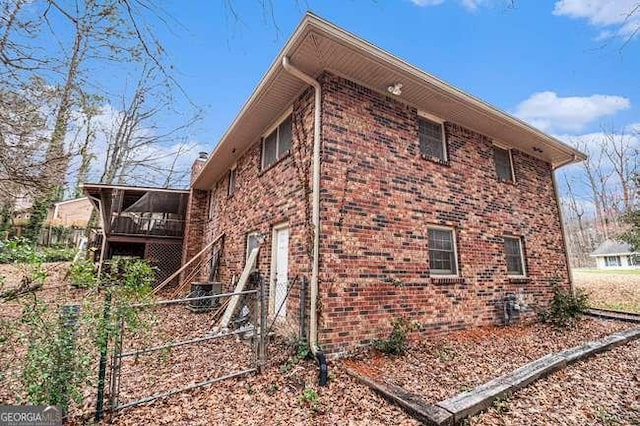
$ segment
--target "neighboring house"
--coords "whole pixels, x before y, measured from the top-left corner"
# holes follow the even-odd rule
[[[602,242],[590,255],[590,256],[595,258],[597,269],[627,269],[637,267],[635,260],[639,253],[633,251],[631,245],[625,242],[617,241],[609,239]]]
[[[554,282],[569,288],[568,266],[553,172],[561,166],[584,159],[585,155],[544,133],[314,15],[307,14],[208,159],[198,159],[194,165],[185,236],[184,263],[220,234],[225,235],[218,277],[227,284],[242,272],[248,249],[264,238],[257,267],[269,284],[272,311],[279,287],[296,276],[307,276],[310,284],[309,339],[328,353],[339,354],[389,335],[392,319],[403,316],[417,322],[424,333],[437,333],[502,322],[504,296],[513,292],[542,305],[551,299]],[[297,319],[297,294],[290,295],[286,316]]]
[[[90,219],[93,206],[87,197],[82,197],[80,198],[57,202],[51,205],[48,210],[45,225],[50,226],[76,227],[85,229]]]

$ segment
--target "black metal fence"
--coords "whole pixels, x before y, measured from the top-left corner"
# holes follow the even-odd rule
[[[193,293],[187,298],[164,300],[130,306],[138,313],[133,318],[148,325],[141,331],[133,331],[125,318],[118,321],[119,328],[109,354],[109,377],[107,381],[108,409],[116,411],[215,383],[227,379],[258,372],[268,364],[287,361],[287,350],[298,347],[305,335],[306,295],[306,277],[296,277],[288,282],[284,294],[270,298],[270,291],[261,274],[255,272],[245,291],[199,296]],[[230,321],[225,324],[220,324],[227,311],[231,312]]]
[[[260,288],[246,291],[180,299],[166,300],[132,306],[143,315],[137,319],[153,324],[145,333],[129,333],[126,320],[120,321],[120,332],[112,350],[110,366],[109,403],[110,410],[119,410],[227,379],[259,371],[265,360],[265,341],[263,332],[266,318],[263,314],[264,299]],[[228,326],[220,329],[216,324],[235,299],[237,303],[236,312]]]

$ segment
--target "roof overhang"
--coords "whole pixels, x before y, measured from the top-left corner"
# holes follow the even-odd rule
[[[472,96],[417,68],[397,57],[354,35],[312,14],[307,13],[215,148],[192,186],[197,189],[210,189],[235,161],[247,150],[306,87],[304,83],[284,70],[281,65],[283,57],[287,56],[294,65],[309,75],[318,76],[326,70],[386,95],[388,86],[397,82],[403,83],[402,94],[396,97],[398,101],[410,105],[448,121],[456,123],[550,163],[554,169],[570,163],[586,159],[585,154],[479,99]]]
[[[104,190],[125,190],[147,192],[159,192],[182,193],[188,194],[190,190],[178,189],[151,187],[132,186],[120,185],[114,185],[95,183],[85,183],[80,186],[88,196],[94,196]]]

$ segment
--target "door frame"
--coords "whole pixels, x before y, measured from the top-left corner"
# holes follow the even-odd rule
[[[284,229],[289,229],[289,240],[291,236],[291,232],[288,221],[286,222],[282,222],[272,226],[271,263],[269,285],[269,313],[275,316],[276,280],[277,258],[277,234]],[[289,250],[287,246],[287,257],[289,254]]]

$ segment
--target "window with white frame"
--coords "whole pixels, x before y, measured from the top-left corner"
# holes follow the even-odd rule
[[[234,194],[236,185],[236,167],[233,167],[229,170],[228,177],[227,195],[230,196]]]
[[[292,119],[290,114],[270,133],[263,139],[262,162],[262,168],[263,170],[269,167],[282,158],[289,152],[292,144]]]
[[[455,233],[453,229],[445,228],[428,228],[428,242],[430,269],[430,275],[457,275],[458,273]]]
[[[605,266],[610,267],[617,267],[621,266],[621,261],[620,256],[605,256]]]
[[[526,271],[524,261],[524,256],[522,240],[520,237],[504,236],[504,247],[506,259],[507,271],[508,275],[515,276],[526,276]]]
[[[504,181],[508,181],[513,182],[514,180],[512,160],[511,150],[501,148],[497,146],[494,146],[494,161],[496,169],[497,176],[499,180]]]
[[[418,120],[418,129],[420,148],[420,152],[424,157],[432,159],[437,159],[443,162],[447,160],[446,145],[444,130],[442,123],[433,121],[419,115]]]

